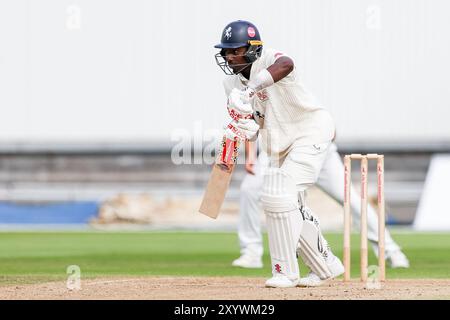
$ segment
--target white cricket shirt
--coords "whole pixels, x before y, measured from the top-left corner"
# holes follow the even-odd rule
[[[313,97],[304,87],[294,66],[293,71],[284,78],[272,85],[258,92],[252,100],[252,104],[255,119],[261,127],[259,137],[262,147],[271,157],[280,159],[284,158],[293,146],[308,145],[330,142],[334,135],[335,129],[334,122],[329,112],[315,102]],[[252,64],[250,80],[256,76],[261,70],[270,67],[279,57],[286,56],[278,50],[263,48],[262,55]],[[223,83],[227,97],[233,88],[244,89],[248,82],[243,76],[239,75],[227,76]]]

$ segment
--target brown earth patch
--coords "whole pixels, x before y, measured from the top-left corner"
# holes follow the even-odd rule
[[[321,287],[311,288],[299,288],[277,289],[264,287],[265,278],[221,277],[141,277],[131,278],[112,277],[81,280],[81,290],[68,290],[65,282],[50,282],[38,284],[6,286],[0,287],[0,299],[144,299],[180,300],[197,299],[213,300],[217,299],[230,300],[256,299],[291,300],[330,299],[450,299],[450,279],[413,279],[389,280],[382,284],[380,289],[368,289],[359,281],[344,283],[340,280],[331,280]]]

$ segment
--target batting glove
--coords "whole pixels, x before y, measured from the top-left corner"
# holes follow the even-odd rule
[[[252,141],[256,140],[257,136],[260,126],[252,119],[241,119],[237,122],[237,126],[239,130],[243,133],[248,140]]]
[[[253,109],[250,103],[243,100],[247,98],[245,97],[243,90],[233,89],[228,97],[227,106],[228,111],[233,120],[237,121],[240,119],[247,119],[251,118],[253,113]]]

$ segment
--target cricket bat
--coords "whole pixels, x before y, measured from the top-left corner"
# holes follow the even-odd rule
[[[218,217],[227,191],[231,180],[232,175],[236,162],[238,153],[239,143],[239,139],[231,140],[224,135],[221,146],[221,150],[212,169],[212,170],[200,207],[199,212],[214,219]]]

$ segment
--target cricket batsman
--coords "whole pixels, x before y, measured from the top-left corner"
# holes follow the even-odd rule
[[[249,141],[261,140],[263,151],[267,153],[270,159],[270,164],[264,174],[261,199],[266,219],[272,268],[272,277],[266,281],[266,287],[294,287],[300,284],[300,274],[297,255],[301,257],[304,262],[320,280],[330,279],[340,275],[345,271],[342,263],[332,252],[320,229],[319,221],[305,203],[305,191],[316,182],[335,134],[334,122],[329,112],[315,103],[312,97],[304,87],[296,71],[293,60],[282,52],[264,47],[258,29],[250,22],[240,20],[229,23],[223,30],[220,43],[214,47],[221,50],[215,57],[219,67],[228,75],[223,82],[228,99],[227,106],[232,120],[228,126],[227,137],[239,139],[243,136]]]

